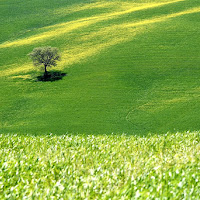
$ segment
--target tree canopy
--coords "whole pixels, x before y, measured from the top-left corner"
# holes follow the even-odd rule
[[[44,65],[44,76],[47,76],[47,67],[55,66],[57,65],[57,61],[60,60],[60,55],[58,49],[59,48],[53,47],[47,46],[49,47],[40,47],[34,48],[32,52],[29,55],[32,60],[34,65],[37,66]]]

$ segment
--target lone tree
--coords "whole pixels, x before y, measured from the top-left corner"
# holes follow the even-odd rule
[[[50,47],[42,47],[34,48],[32,52],[29,54],[28,54],[32,60],[34,65],[37,66],[44,65],[44,78],[46,78],[48,76],[47,67],[55,66],[57,65],[56,61],[60,60],[60,56],[58,52],[58,48],[52,47],[48,46]]]

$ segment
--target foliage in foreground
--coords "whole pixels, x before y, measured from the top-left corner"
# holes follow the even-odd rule
[[[0,199],[87,199],[190,199],[198,199],[200,195],[200,147],[199,143],[200,139],[200,132],[182,133],[159,135],[150,135],[145,137],[120,135],[101,135],[97,136],[89,135],[73,135],[53,136],[55,135],[41,136],[0,135]]]

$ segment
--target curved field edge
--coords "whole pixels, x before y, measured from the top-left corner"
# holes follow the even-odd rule
[[[1,134],[0,137],[0,198],[5,199],[90,199],[184,199],[199,199],[200,193],[200,132],[188,132],[172,134],[168,133],[163,135],[150,135],[143,137],[138,136],[116,135],[67,135],[57,136],[53,134],[46,136],[40,136]]]

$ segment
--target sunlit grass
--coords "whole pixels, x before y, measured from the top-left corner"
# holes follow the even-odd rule
[[[14,46],[14,47],[23,45],[32,44],[39,41],[49,39],[53,37],[56,37],[62,34],[66,34],[74,30],[78,29],[82,27],[85,27],[98,22],[111,19],[114,18],[130,13],[141,10],[155,8],[160,6],[164,6],[164,5],[182,1],[184,0],[175,0],[177,1],[172,1],[164,3],[157,3],[144,5],[135,7],[133,3],[123,11],[113,12],[106,14],[99,15],[92,17],[85,18],[70,22],[58,24],[49,27],[45,27],[45,29],[48,28],[53,28],[53,30],[46,31],[37,35],[31,36],[31,37],[15,41],[9,42],[4,43],[0,45],[0,48],[5,48]],[[182,15],[191,13],[198,12],[200,11],[200,7],[195,9],[186,11],[168,16],[167,17],[166,15],[166,19]],[[165,18],[160,18],[162,19],[155,19],[137,23],[132,26],[144,25],[150,23],[155,23],[164,20]],[[87,5],[86,10],[88,6],[89,8],[89,5]]]
[[[106,133],[115,132],[139,133],[195,130],[199,129],[199,71],[199,60],[198,56],[199,48],[199,25],[198,18],[200,11],[200,3],[196,0],[192,2],[188,0],[180,1],[137,0],[131,1],[94,1],[90,2],[77,0],[69,1],[59,0],[58,3],[47,6],[47,0],[42,4],[37,4],[37,0],[33,0],[33,4],[28,4],[24,1],[15,10],[14,1],[4,2],[4,13],[6,13],[6,7],[13,7],[13,13],[7,16],[10,21],[5,27],[0,50],[1,57],[0,82],[2,107],[0,111],[1,115],[1,132],[20,132],[24,133],[31,132],[37,133],[54,131],[60,133],[65,133],[66,131],[83,133],[100,132]],[[48,70],[58,70],[68,75],[62,79],[52,83],[48,82],[42,83],[36,78],[44,73],[42,68],[35,68],[27,55],[37,46],[51,46],[59,48],[62,58],[56,67]],[[39,21],[36,16],[42,17]]]
[[[75,37],[74,41],[74,45],[69,47],[63,47],[62,52],[63,59],[60,63],[59,69],[63,69],[90,57],[98,53],[102,50],[110,47],[117,44],[133,39],[136,34],[144,33],[143,26],[149,26],[149,29],[152,24],[161,22],[177,17],[184,15],[200,12],[200,7],[196,7],[194,8],[171,14],[144,20],[134,22],[124,23],[117,25],[113,25],[106,27],[100,29],[94,32],[87,34],[80,36],[78,40]],[[183,0],[179,0],[175,1],[157,3],[143,4],[139,6],[135,6],[135,4],[123,2],[124,3],[114,2],[110,2],[104,5],[105,7],[114,4],[120,5],[117,9],[125,9],[121,11],[114,11],[109,13],[81,19],[65,23],[57,24],[52,26],[46,27],[41,29],[42,33],[37,34],[30,37],[19,40],[4,43],[0,45],[0,48],[8,48],[21,46],[25,45],[29,45],[53,38],[63,37],[62,35],[66,35],[64,37],[68,37],[67,34],[81,28],[85,28],[89,26],[98,22],[107,20],[121,16],[125,14],[134,12],[136,11],[154,8],[181,1]],[[19,66],[14,63],[15,68],[11,67],[3,71],[0,76],[6,76],[14,74],[18,74],[21,72],[25,73],[33,69],[30,62]],[[98,7],[103,7],[103,3],[98,2],[96,3],[88,4],[82,7],[77,8],[73,8],[74,12],[77,10],[92,9]],[[43,30],[50,29],[47,31]],[[96,41],[93,40],[96,38]]]
[[[1,156],[0,169],[0,199],[20,199],[24,198],[29,199],[49,199],[53,198],[58,199],[109,199],[157,199],[198,199],[200,194],[200,142],[200,136],[199,132],[187,132],[182,133],[159,135],[151,135],[144,137],[120,135],[101,135],[97,136],[89,135],[72,135],[54,136],[56,135],[42,136],[0,135],[0,152]]]
[[[7,69],[3,71],[0,75],[0,77],[3,76],[10,76],[10,75],[22,73],[22,72],[25,73],[29,72],[31,70],[35,70],[35,69],[32,63],[26,63],[28,64],[24,64],[19,67],[16,63],[16,65],[12,65]]]

